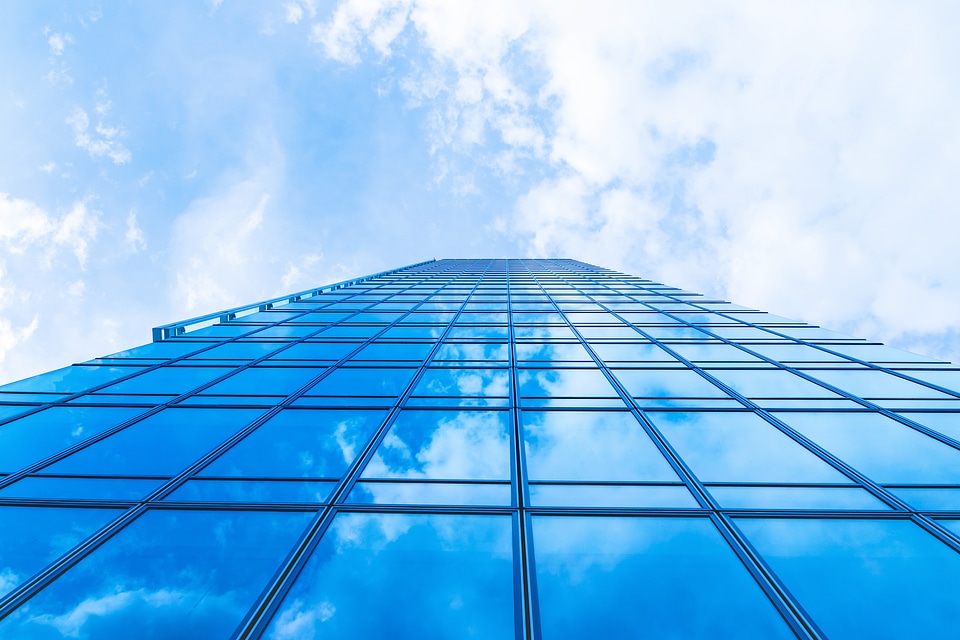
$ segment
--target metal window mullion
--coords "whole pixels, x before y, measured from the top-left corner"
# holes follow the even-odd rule
[[[511,437],[514,442],[514,472],[517,482],[515,496],[518,511],[517,516],[517,539],[515,543],[519,556],[516,562],[520,571],[520,583],[514,586],[519,596],[520,611],[523,621],[521,629],[524,638],[531,640],[539,640],[541,633],[539,610],[539,602],[534,563],[534,543],[532,533],[532,521],[527,510],[528,487],[523,433],[520,420],[519,371],[517,364],[515,327],[514,323],[511,285],[510,263],[508,259],[505,263],[510,375],[511,383],[511,412],[513,430]]]

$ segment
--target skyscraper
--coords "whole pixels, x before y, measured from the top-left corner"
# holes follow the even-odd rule
[[[960,613],[960,370],[944,363],[572,260],[443,260],[424,263],[155,329],[153,343],[4,386],[0,401],[0,638],[594,638],[889,638],[953,636]]]

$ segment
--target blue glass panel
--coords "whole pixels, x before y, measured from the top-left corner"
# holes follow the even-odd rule
[[[110,521],[122,514],[122,510],[93,508],[80,508],[0,506],[0,559],[0,597],[4,596],[32,576]]]
[[[868,370],[810,370],[809,374],[832,385],[863,398],[947,398],[951,396],[911,381],[905,380],[882,371]]]
[[[605,362],[664,362],[679,363],[679,361],[666,351],[657,345],[639,342],[635,343],[602,343],[590,344],[595,351]]]
[[[308,395],[351,396],[399,396],[415,373],[416,369],[388,368],[339,368],[308,390]]]
[[[187,481],[164,500],[192,502],[194,501],[209,502],[270,503],[323,503],[328,499],[337,483],[332,481],[319,481],[259,480],[255,481],[239,480],[215,480],[198,479]]]
[[[922,425],[930,428],[956,440],[960,441],[960,412],[942,412],[938,413],[901,413],[907,418]]]
[[[678,477],[632,414],[627,412],[593,411],[523,411],[521,415],[528,475],[531,480],[673,481],[679,481]]]
[[[128,638],[133,634],[139,639],[200,638],[228,638],[314,514],[224,511],[152,511],[139,518],[0,623],[0,636],[11,638]]]
[[[359,454],[385,416],[386,411],[340,410],[284,410],[266,422],[203,469],[201,475],[247,477],[340,477]]]
[[[572,343],[522,343],[516,345],[516,356],[518,361],[575,361],[592,362],[592,358],[580,344]]]
[[[414,638],[425,640],[456,638],[510,638],[514,636],[514,604],[511,518],[497,516],[372,514],[345,513],[337,516],[279,609],[266,633],[267,639],[324,637],[333,639],[378,638]]]
[[[960,489],[956,488],[894,488],[888,490],[918,510],[940,511],[960,511]]]
[[[733,346],[725,344],[673,344],[669,347],[682,357],[695,363],[710,362],[750,362],[757,363],[763,361],[759,358]]]
[[[795,638],[790,629],[707,518],[610,517],[536,517],[532,518],[542,637],[546,640],[573,638]]]
[[[381,337],[383,339],[395,339],[399,340],[408,339],[434,339],[439,338],[443,333],[446,327],[440,326],[394,326],[386,330]]]
[[[0,498],[30,498],[67,500],[76,499],[99,500],[138,500],[145,497],[160,486],[164,481],[120,478],[69,478],[32,476],[24,478],[0,490]]]
[[[393,478],[397,477],[442,479],[509,480],[511,463],[510,444],[510,412],[476,411],[403,411],[391,427],[363,472],[364,478]]]
[[[685,397],[710,398],[724,398],[728,397],[723,391],[693,371],[665,369],[658,370],[614,369],[613,374],[633,397],[656,398]]]
[[[671,444],[702,482],[813,482],[846,483],[851,481],[788,436],[754,414],[745,412],[651,412],[649,416]]]
[[[263,412],[250,409],[213,409],[171,408],[160,412],[87,447],[45,468],[45,472],[63,474],[94,475],[146,475],[171,476],[179,472],[223,441],[255,420]]]
[[[271,360],[308,360],[337,361],[356,349],[362,343],[352,342],[306,342],[296,344],[272,357]]]
[[[179,394],[184,393],[231,371],[233,369],[222,367],[203,367],[172,366],[162,367],[116,384],[110,386],[103,389],[103,393],[126,394]]]
[[[573,333],[567,326],[541,326],[519,325],[514,327],[514,334],[516,338],[525,339],[576,339]]]
[[[818,385],[788,371],[772,369],[755,369],[751,370],[710,370],[709,373],[742,395],[749,398],[836,398],[840,396]]]
[[[830,639],[886,639],[950,637],[956,634],[956,622],[960,615],[960,601],[956,597],[956,585],[960,577],[960,556],[910,521],[808,519],[737,519],[737,524]]]
[[[182,356],[208,346],[208,343],[194,342],[163,341],[151,343],[105,356],[107,358],[135,358],[158,359],[168,359]]]
[[[778,487],[708,487],[709,491],[723,508],[766,509],[853,510],[884,510],[891,509],[886,504],[863,489],[857,488]]]
[[[286,343],[272,342],[237,341],[223,344],[193,356],[188,360],[251,360],[263,357],[285,346]]]
[[[87,407],[53,407],[0,426],[0,472],[12,472],[45,458],[119,424],[143,411],[137,408]]]
[[[435,396],[485,396],[504,397],[509,395],[509,373],[507,369],[477,368],[432,368],[427,370],[413,391],[413,395],[418,396],[430,395]]]
[[[0,391],[7,392],[53,392],[70,394],[86,390],[105,383],[140,371],[143,367],[118,367],[74,365],[1,386]]]
[[[204,390],[203,394],[272,395],[278,395],[285,396],[293,393],[323,373],[324,369],[317,367],[253,367],[241,371],[230,377]]]
[[[251,335],[251,337],[256,339],[273,338],[299,338],[309,336],[320,331],[321,327],[297,324],[286,324],[263,329]]]
[[[421,361],[433,350],[434,343],[403,343],[373,342],[352,357],[352,360],[372,360],[376,361],[385,360],[404,360]]]
[[[699,505],[687,489],[681,486],[608,485],[564,485],[532,484],[530,488],[530,504],[539,507],[587,507],[616,508],[698,508]]]
[[[498,363],[506,363],[509,358],[508,348],[506,344],[496,343],[445,343],[438,349],[433,361],[448,361],[461,362],[468,361]]]
[[[877,413],[778,413],[780,419],[875,481],[890,484],[960,484],[960,451],[938,441],[922,433]]]
[[[511,486],[507,484],[432,483],[424,483],[404,482],[400,483],[378,482],[358,482],[345,502],[365,504],[386,504],[407,505],[411,504],[434,505],[510,506],[512,495]]]
[[[508,339],[508,327],[504,326],[492,326],[466,325],[464,326],[454,326],[447,335],[451,339]]]
[[[522,369],[518,371],[519,394],[523,397],[543,397],[550,398],[573,397],[618,397],[618,394],[599,368],[581,369],[572,369],[552,368],[550,369]]]

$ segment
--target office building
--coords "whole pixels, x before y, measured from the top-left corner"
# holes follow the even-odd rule
[[[635,638],[891,638],[956,636],[960,609],[960,370],[945,363],[573,260],[436,260],[155,329],[153,343],[0,387],[0,637],[7,638]]]

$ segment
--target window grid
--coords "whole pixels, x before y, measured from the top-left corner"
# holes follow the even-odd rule
[[[918,589],[931,580],[956,579],[960,538],[960,370],[871,343],[572,260],[442,260],[407,267],[259,309],[130,350],[0,388],[0,516],[79,519],[81,512],[102,518],[68,546],[34,558],[0,597],[0,631],[16,628],[25,604],[40,611],[88,567],[108,557],[149,524],[203,518],[299,518],[235,618],[223,617],[223,637],[274,637],[333,570],[323,562],[347,527],[405,523],[407,530],[448,536],[430,554],[477,553],[450,539],[446,522],[510,533],[498,552],[513,569],[495,579],[513,604],[496,619],[517,638],[552,638],[574,618],[559,601],[558,580],[592,553],[585,546],[563,548],[556,532],[660,532],[657,544],[671,545],[670,530],[715,553],[710,574],[737,586],[738,602],[786,637],[845,637],[844,618],[826,605],[782,555],[791,538],[771,531],[821,531],[849,541],[837,553],[867,553],[870,536],[938,560],[905,580]],[[902,620],[917,625],[916,608],[900,594]],[[864,601],[878,603],[898,588],[879,579],[878,594]],[[655,555],[630,552],[629,562],[654,562]],[[332,617],[319,601],[310,615]],[[851,567],[836,582],[859,579]],[[393,541],[377,562],[388,563]],[[595,581],[618,575],[613,567]]]

